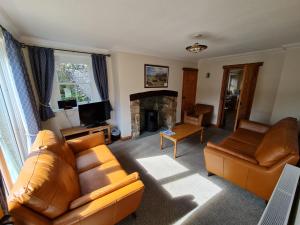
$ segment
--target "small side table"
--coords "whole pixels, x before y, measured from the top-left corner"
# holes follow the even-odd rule
[[[105,142],[106,144],[110,144],[111,142],[111,133],[112,125],[108,124],[107,125],[99,126],[91,128],[82,127],[82,126],[70,128],[62,129],[60,130],[62,135],[65,140],[68,140],[80,137],[98,132],[103,131],[105,135]]]

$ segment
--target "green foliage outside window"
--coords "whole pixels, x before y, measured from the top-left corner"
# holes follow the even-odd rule
[[[90,81],[88,73],[88,66],[85,64],[62,63],[61,63],[60,63],[57,70],[61,100],[67,100],[76,99],[78,103],[83,102],[87,102],[91,101],[91,97],[89,93],[90,91]]]

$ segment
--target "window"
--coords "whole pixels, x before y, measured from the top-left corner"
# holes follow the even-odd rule
[[[100,101],[100,98],[96,88],[95,83],[92,72],[91,58],[90,55],[77,54],[73,53],[67,53],[55,52],[55,71],[54,80],[53,91],[51,99],[51,104],[54,110],[58,108],[57,101],[62,100],[68,100],[75,99],[77,102],[77,104],[83,104],[91,102]]]

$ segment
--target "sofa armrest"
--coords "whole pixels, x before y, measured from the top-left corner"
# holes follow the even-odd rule
[[[67,142],[67,143],[74,153],[76,153],[92,148],[96,146],[105,144],[105,140],[104,133],[102,132],[99,132],[95,133],[81,137],[65,141]]]
[[[114,183],[98,189],[90,193],[84,195],[78,198],[71,202],[69,209],[74,209],[90,202],[98,198],[100,198],[108,194],[134,182],[138,180],[139,180],[139,174],[136,172],[135,172],[131,174],[122,179],[118,182]]]
[[[139,180],[104,196],[96,199],[90,202],[75,209],[71,210],[59,217],[54,220],[53,225],[78,224],[97,224],[100,220],[102,224],[115,224],[125,217],[136,211],[141,201],[144,189],[144,184]]]
[[[239,123],[239,128],[241,128],[249,130],[260,133],[265,133],[269,130],[270,126],[262,123],[246,120],[241,120]]]

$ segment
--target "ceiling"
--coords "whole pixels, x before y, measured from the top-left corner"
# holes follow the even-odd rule
[[[35,40],[44,43],[64,43],[70,46],[87,47],[105,49],[112,51],[125,51],[193,61],[203,57],[213,57],[280,47],[287,44],[300,42],[300,0],[253,0],[249,1],[233,0],[120,0],[6,0],[0,0],[0,14],[11,22],[20,35],[20,39],[31,42]],[[208,49],[198,54],[188,53],[184,47],[198,41],[192,37],[196,33],[204,34],[200,43],[208,45]]]

